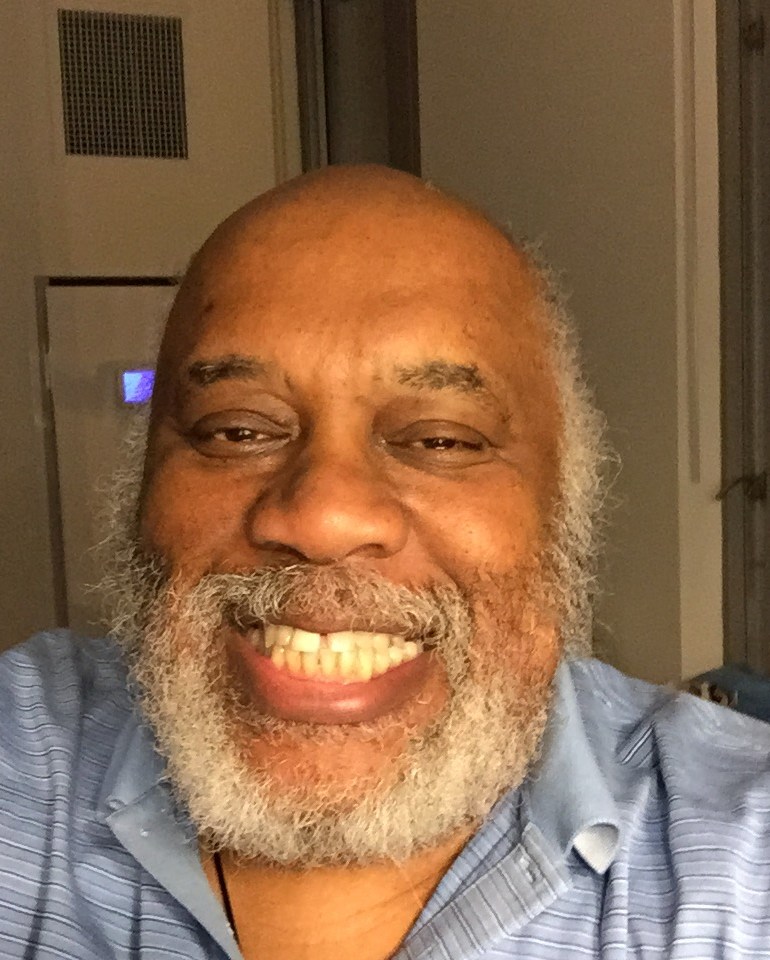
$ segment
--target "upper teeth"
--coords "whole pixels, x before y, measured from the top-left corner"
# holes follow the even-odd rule
[[[360,650],[370,650],[380,652],[386,652],[392,646],[403,649],[407,646],[408,642],[401,636],[382,633],[373,633],[362,631],[344,631],[322,634],[311,632],[285,625],[266,624],[263,631],[264,643],[267,653],[275,646],[295,650],[301,652],[313,653],[325,648],[338,653]]]
[[[320,675],[352,681],[367,680],[419,655],[423,650],[423,644],[397,635],[359,631],[344,631],[322,634],[278,624],[266,624],[261,631],[255,631],[252,635],[253,640],[273,662],[276,666],[309,676]]]

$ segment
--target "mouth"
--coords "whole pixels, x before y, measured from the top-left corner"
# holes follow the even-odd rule
[[[269,658],[277,669],[287,671],[295,676],[341,683],[366,682],[414,659],[424,652],[423,642],[407,639],[401,635],[353,630],[320,633],[284,624],[265,624],[247,631],[246,636],[258,653]]]
[[[324,724],[365,722],[393,711],[420,692],[434,659],[425,642],[394,633],[353,630],[315,631],[288,624],[257,623],[245,625],[237,624],[231,635],[252,699],[262,712],[283,719]]]

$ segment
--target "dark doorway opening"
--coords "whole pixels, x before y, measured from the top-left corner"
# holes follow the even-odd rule
[[[330,164],[361,162],[380,163],[420,175],[419,103],[415,0],[295,0],[295,12],[302,157],[304,171]]]
[[[746,664],[758,671],[770,674],[770,519],[767,496],[768,452],[770,448],[770,41],[770,0],[721,0],[718,6],[721,220],[723,420],[723,485],[719,495],[723,504],[725,661]]]

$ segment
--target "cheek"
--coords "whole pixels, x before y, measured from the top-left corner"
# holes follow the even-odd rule
[[[412,499],[411,508],[416,529],[428,552],[461,583],[469,583],[483,570],[491,576],[507,574],[535,562],[545,542],[545,513],[540,499],[532,485],[508,481],[504,482],[463,484],[449,490],[433,491]]]
[[[144,546],[166,558],[175,572],[189,572],[191,576],[198,576],[222,560],[235,564],[239,559],[236,554],[246,508],[244,497],[247,492],[239,490],[239,485],[226,482],[219,472],[194,470],[181,464],[173,456],[164,461],[155,464],[145,486],[140,513],[140,535]],[[227,495],[222,494],[226,485]]]
[[[512,573],[490,576],[483,570],[469,585],[476,621],[476,633],[470,655],[472,669],[481,682],[488,676],[508,676],[528,687],[534,687],[550,682],[559,660],[561,651],[560,638],[556,619],[549,610],[549,604],[538,588],[537,570],[525,569]]]
[[[487,485],[474,484],[473,490],[424,499],[419,506],[421,535],[427,551],[449,575],[471,598],[476,614],[477,629],[471,655],[477,677],[482,678],[493,672],[502,671],[531,685],[551,680],[560,655],[559,635],[541,587],[542,554],[549,542],[547,524],[551,504],[536,484],[525,483],[506,475]]]

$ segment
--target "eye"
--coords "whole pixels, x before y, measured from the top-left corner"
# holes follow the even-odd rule
[[[195,449],[206,456],[217,458],[239,458],[271,454],[293,439],[292,429],[247,411],[228,411],[223,413],[210,414],[195,423],[188,433],[188,440]]]
[[[256,442],[260,440],[268,439],[268,435],[255,430],[243,427],[233,427],[215,431],[211,435],[212,439],[222,439],[232,443],[241,443]]]
[[[445,467],[463,467],[485,462],[491,458],[494,447],[482,434],[468,426],[443,422],[422,422],[413,424],[390,437],[386,442],[396,456],[417,466],[421,465]]]
[[[449,436],[425,437],[413,443],[424,445],[425,450],[451,451],[449,450],[469,450],[480,451],[483,447],[483,442],[473,442]]]

